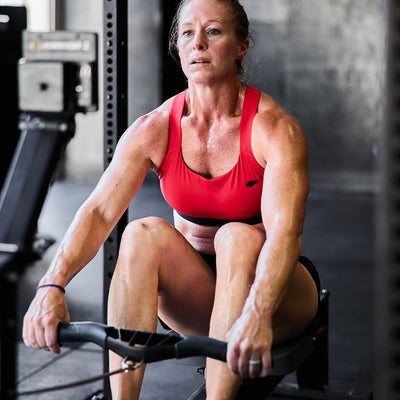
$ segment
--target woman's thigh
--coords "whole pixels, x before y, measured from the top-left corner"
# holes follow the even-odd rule
[[[176,253],[174,261],[163,266],[160,278],[162,284],[159,289],[159,316],[169,327],[182,334],[197,334],[208,335],[210,319],[214,301],[215,287],[215,275],[204,259],[193,249],[184,255],[180,252]]]
[[[308,270],[299,262],[297,262],[295,269],[291,278],[285,294],[278,308],[273,317],[274,342],[279,342],[291,339],[302,333],[313,321],[318,309],[319,295],[316,283]]]
[[[147,252],[149,257],[141,257],[143,265],[135,267],[142,267],[145,274],[157,276],[158,304],[158,313],[161,319],[171,328],[183,334],[208,334],[209,322],[213,305],[215,288],[215,276],[203,258],[180,233],[171,225],[162,219],[152,217],[139,220],[131,229],[130,242],[140,241],[140,253]]]

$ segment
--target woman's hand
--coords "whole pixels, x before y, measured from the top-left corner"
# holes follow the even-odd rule
[[[64,294],[57,288],[48,287],[39,289],[28,310],[24,318],[23,333],[23,338],[26,345],[32,347],[49,351],[59,354],[60,350],[58,339],[57,327],[60,322],[69,322],[69,314]]]
[[[241,315],[233,325],[227,335],[228,345],[227,360],[229,368],[236,374],[246,377],[254,378],[267,376],[271,369],[271,349],[273,337],[271,319],[260,315],[255,304],[248,300]]]

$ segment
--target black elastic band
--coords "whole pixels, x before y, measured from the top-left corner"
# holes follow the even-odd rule
[[[254,225],[260,223],[262,223],[262,219],[261,214],[246,219],[238,220],[212,219],[214,218],[201,218],[188,216],[178,211],[176,211],[180,216],[189,221],[195,223],[199,225],[208,226],[221,226],[227,223],[232,222],[238,222],[245,223],[250,225]]]
[[[63,292],[64,294],[65,292],[65,288],[60,285],[54,284],[42,284],[44,285],[39,285],[37,288],[38,291],[40,288],[49,287],[53,287],[57,288]]]

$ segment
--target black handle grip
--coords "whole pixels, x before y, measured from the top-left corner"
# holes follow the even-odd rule
[[[175,344],[176,359],[177,359],[195,356],[205,356],[213,358],[222,361],[226,362],[227,344],[226,342],[204,336],[192,336],[188,337],[185,337],[185,339]]]
[[[58,327],[58,335],[59,343],[61,344],[69,342],[91,342],[97,344],[106,350],[107,339],[111,332],[112,328],[102,324],[91,322],[80,322],[78,323],[60,323]]]

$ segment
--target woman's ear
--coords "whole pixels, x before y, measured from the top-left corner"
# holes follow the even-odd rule
[[[237,60],[240,60],[244,58],[248,51],[249,47],[249,43],[250,43],[248,38],[241,42],[239,49],[238,56],[237,55]]]

